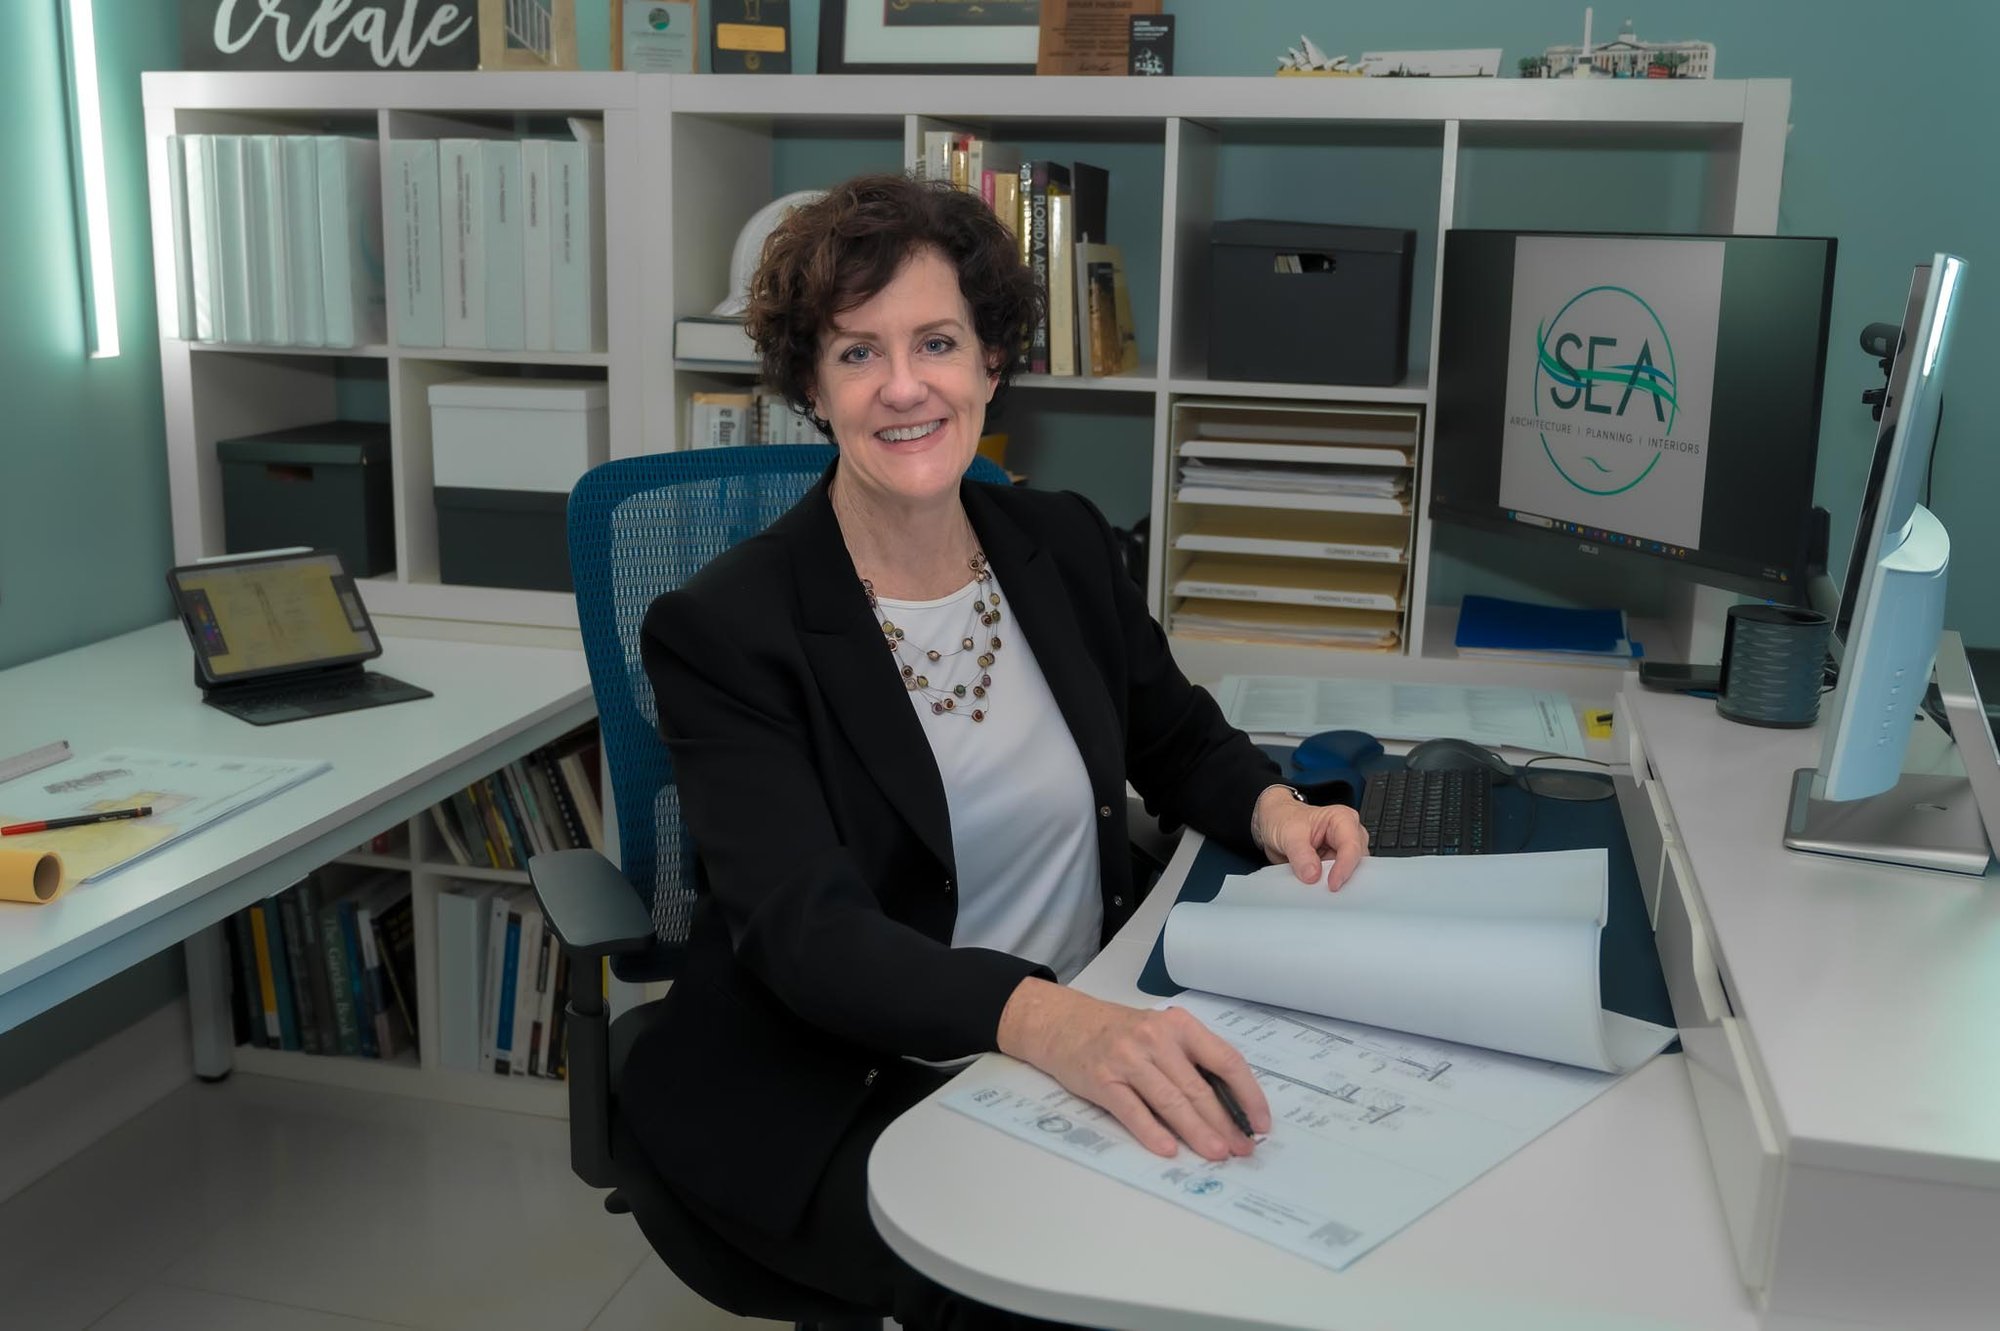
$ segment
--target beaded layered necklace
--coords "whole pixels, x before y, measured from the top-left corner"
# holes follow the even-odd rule
[[[1001,602],[983,551],[978,551],[967,561],[975,585],[964,633],[954,646],[926,648],[906,641],[905,629],[883,616],[871,580],[861,579],[871,612],[878,618],[888,649],[897,655],[905,689],[927,699],[933,714],[967,716],[975,723],[983,722],[991,712],[991,670],[1003,645],[996,628],[1002,617]],[[973,665],[966,671],[960,658],[970,657]]]

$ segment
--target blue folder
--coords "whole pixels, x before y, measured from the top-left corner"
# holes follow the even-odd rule
[[[1622,655],[1638,655],[1636,647],[1626,647],[1627,632],[1624,613],[1616,609],[1571,609],[1513,601],[1495,597],[1468,595],[1463,599],[1454,643],[1459,648]]]

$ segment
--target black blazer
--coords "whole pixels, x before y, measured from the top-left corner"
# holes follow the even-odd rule
[[[994,1049],[1000,1011],[1020,981],[1047,969],[998,950],[951,947],[958,890],[946,798],[934,759],[841,537],[828,494],[833,467],[812,492],[764,532],[721,554],[692,581],[651,605],[640,643],[703,877],[682,974],[626,1062],[619,1100],[625,1121],[663,1178],[718,1211],[779,1235],[796,1224],[834,1148],[890,1061],[904,1054],[936,1060]],[[1107,523],[1085,499],[964,482],[961,500],[1004,590],[1006,617],[994,631],[1026,634],[1082,756],[1097,806],[1105,939],[1136,909],[1123,811],[1127,777],[1155,811],[1248,850],[1251,806],[1279,772],[1178,669],[1123,565]]]

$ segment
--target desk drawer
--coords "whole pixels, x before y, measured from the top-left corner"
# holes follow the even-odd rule
[[[1657,925],[1659,893],[1662,872],[1665,837],[1650,795],[1632,778],[1620,775],[1612,778],[1650,925]]]
[[[1780,1179],[1781,1153],[1758,1087],[1745,1031],[1733,1012],[1717,966],[1687,860],[1671,841],[1664,847],[1656,941],[1683,1046],[1686,1066],[1707,1149],[1741,1277],[1749,1288],[1761,1290],[1768,1281]]]

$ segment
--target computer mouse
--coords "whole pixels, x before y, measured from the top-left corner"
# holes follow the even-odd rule
[[[1357,730],[1335,730],[1314,735],[1300,742],[1293,754],[1293,765],[1302,771],[1339,767],[1353,768],[1384,753],[1383,745],[1373,735]]]
[[[1471,742],[1455,738],[1439,738],[1423,742],[1413,747],[1406,757],[1407,768],[1417,771],[1490,769],[1498,778],[1511,779],[1515,770],[1505,758],[1491,750]]]

